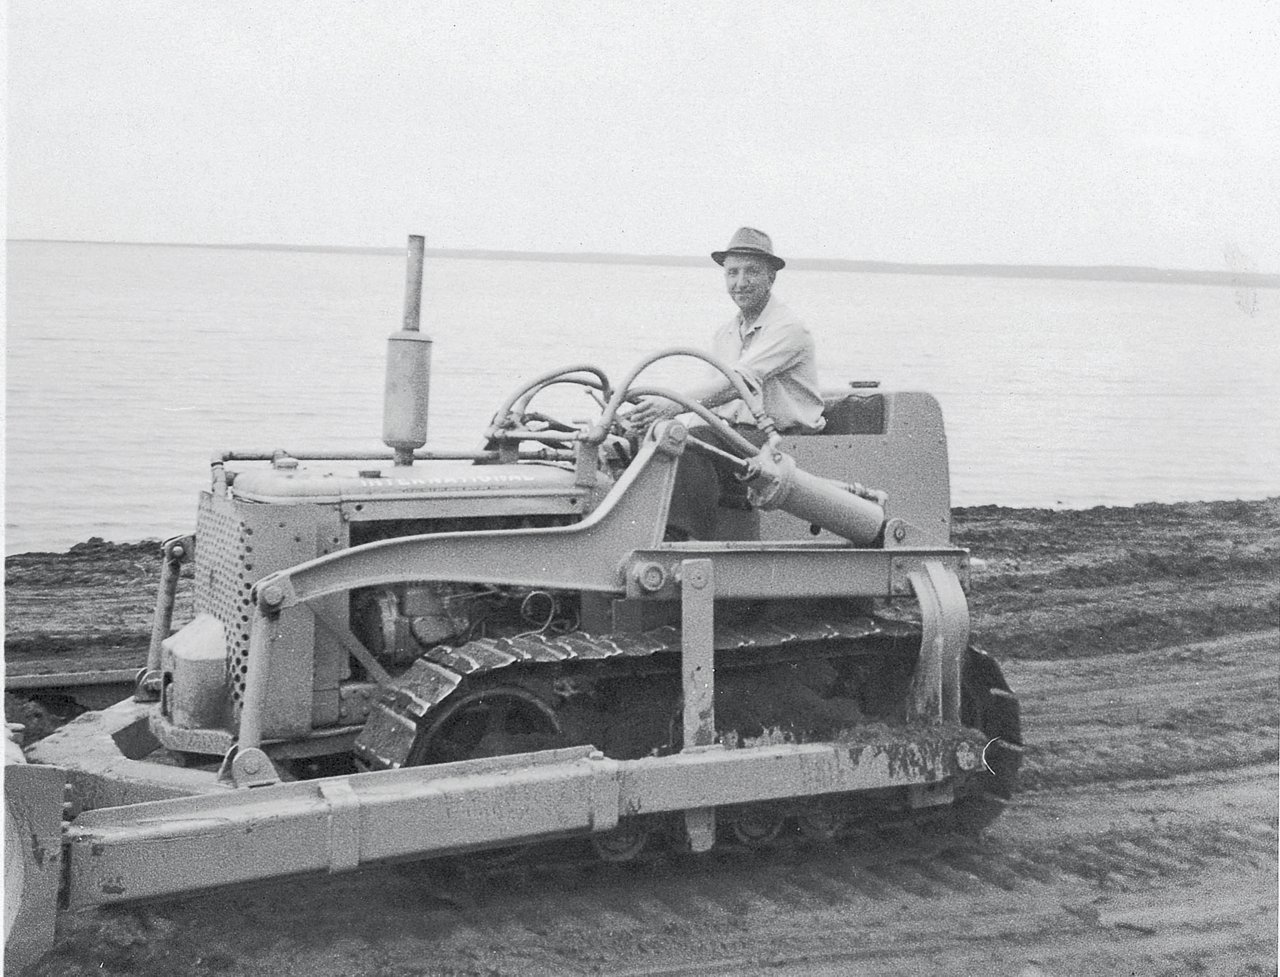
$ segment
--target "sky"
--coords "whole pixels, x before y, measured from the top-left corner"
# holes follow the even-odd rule
[[[696,255],[722,247],[739,224],[764,228],[784,257],[1022,264],[1113,264],[1280,273],[1280,2],[1136,3],[1122,0],[937,2],[448,2],[209,0],[9,0],[7,19],[7,229],[10,238],[399,247],[409,233],[423,233],[429,247]]]

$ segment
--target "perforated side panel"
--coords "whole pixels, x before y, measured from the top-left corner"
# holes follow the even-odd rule
[[[250,531],[231,504],[206,492],[201,495],[198,516],[195,570],[195,608],[198,613],[209,613],[221,622],[225,631],[228,649],[227,669],[235,707],[238,711],[243,698],[247,661],[252,604],[250,595],[253,584],[261,574],[252,573]]]

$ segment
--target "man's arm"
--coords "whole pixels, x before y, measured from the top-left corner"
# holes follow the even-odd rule
[[[759,390],[766,379],[791,369],[799,362],[810,343],[808,332],[805,326],[797,320],[785,321],[757,334],[749,346],[731,366],[734,371],[740,375],[750,388]]]
[[[785,321],[759,333],[737,360],[728,364],[731,370],[739,375],[749,389],[760,391],[765,379],[792,368],[801,358],[809,342],[808,331],[800,321]],[[717,407],[737,399],[739,395],[734,385],[717,370],[709,369],[707,379],[681,388],[681,393],[709,408]],[[645,425],[683,413],[686,408],[666,398],[650,397],[641,400],[639,406],[627,416],[631,423]]]
[[[709,408],[713,408],[729,402],[739,397],[737,391],[731,383],[716,371],[716,378],[683,387],[680,392],[690,399],[696,401]],[[660,420],[674,417],[687,411],[687,407],[664,397],[651,396],[642,398],[635,409],[625,417],[629,423],[646,426]]]

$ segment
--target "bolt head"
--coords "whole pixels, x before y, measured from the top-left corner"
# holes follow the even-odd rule
[[[256,756],[251,755],[244,758],[242,765],[244,772],[251,775],[257,774],[261,768],[260,762]]]
[[[274,607],[279,605],[283,602],[284,596],[283,589],[277,584],[271,584],[264,588],[261,594],[261,600],[264,604]]]
[[[971,744],[963,742],[956,748],[956,758],[957,764],[961,770],[970,771],[977,769],[981,763],[981,757]]]
[[[893,537],[896,541],[901,542],[907,537],[907,531],[904,525],[897,525],[893,531]]]
[[[650,593],[658,591],[666,584],[667,576],[665,568],[661,564],[649,562],[636,567],[635,578],[638,586],[643,590]]]

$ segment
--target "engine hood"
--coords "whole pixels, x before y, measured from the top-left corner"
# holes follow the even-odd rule
[[[294,469],[266,468],[238,470],[231,480],[231,496],[241,501],[278,504],[301,503],[334,503],[431,497],[520,496],[540,495],[581,496],[587,493],[575,484],[574,472],[566,468],[539,462],[515,464],[475,464],[464,461],[426,461],[409,466],[395,466],[388,461],[381,464],[367,462],[361,467],[299,464]]]

